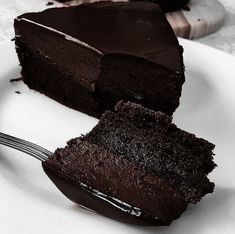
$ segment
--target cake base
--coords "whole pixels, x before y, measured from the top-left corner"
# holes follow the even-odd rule
[[[82,207],[89,210],[94,211],[105,216],[118,221],[134,225],[155,226],[165,226],[170,225],[163,222],[159,219],[150,221],[148,220],[141,219],[131,215],[127,212],[123,212],[121,209],[114,206],[100,197],[95,195],[84,187],[84,188],[75,185],[64,176],[58,176],[58,172],[57,172],[44,163],[42,165],[45,172],[53,182],[60,190],[63,193],[72,201],[79,204]]]

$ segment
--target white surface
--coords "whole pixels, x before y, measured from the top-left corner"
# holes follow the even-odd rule
[[[223,5],[220,1],[216,0],[190,0],[187,6],[189,10],[182,9],[181,11],[176,11],[167,13],[166,16],[176,35],[179,37],[190,39],[200,38],[215,32],[219,30],[224,24],[224,20],[226,15],[225,9]]]
[[[197,40],[198,41],[204,44],[214,47],[223,51],[227,53],[229,53],[235,56],[235,1],[233,0],[219,0],[224,6],[226,10],[226,13],[225,22],[222,28],[218,31],[212,34]],[[206,1],[208,0],[203,0]]]
[[[174,121],[180,127],[207,139],[216,144],[215,159],[219,167],[209,176],[216,184],[215,192],[211,195],[206,196],[199,204],[190,206],[180,219],[176,221],[169,227],[140,227],[123,224],[82,209],[65,198],[56,188],[43,172],[40,162],[26,155],[0,145],[0,189],[1,193],[0,206],[0,234],[40,234],[45,233],[68,234],[106,234],[115,233],[128,234],[209,234],[235,234],[235,151],[234,147],[235,137],[235,61],[233,57],[208,47],[188,41],[182,40],[181,42],[185,49],[186,82],[183,88],[183,95],[181,99],[181,105],[174,115]],[[9,79],[19,77],[19,68],[13,45],[9,43],[0,45],[0,62],[1,66],[0,75],[0,130],[5,132],[34,142],[50,150],[64,145],[66,141],[90,130],[97,123],[96,119],[65,107],[54,101],[34,91],[29,90],[22,82],[10,83]],[[14,91],[21,91],[20,95]]]

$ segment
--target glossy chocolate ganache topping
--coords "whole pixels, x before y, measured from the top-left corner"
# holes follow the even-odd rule
[[[38,13],[28,13],[20,16],[17,20],[26,21],[41,26],[42,30],[49,29],[65,35],[66,39],[76,42],[91,49],[101,55],[115,53],[132,55],[144,58],[155,63],[160,64],[173,70],[183,72],[183,65],[179,55],[182,51],[177,39],[170,28],[166,20],[162,15],[158,6],[154,4],[144,2],[130,3],[121,2],[116,3],[110,2],[101,2],[97,3],[80,5],[76,7],[64,8],[57,8],[51,9]]]

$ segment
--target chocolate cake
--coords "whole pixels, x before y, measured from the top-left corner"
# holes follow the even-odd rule
[[[49,9],[39,13],[28,13],[20,16],[15,19],[16,48],[22,68],[23,81],[31,88],[39,91],[67,106],[100,118],[105,109],[112,109],[117,102],[121,100],[136,102],[155,110],[160,110],[169,115],[173,113],[178,106],[184,79],[184,69],[182,55],[183,50],[161,10],[156,4],[144,2],[127,3],[101,2],[103,3],[86,4],[73,7]]]
[[[208,193],[213,192],[214,185],[206,176],[214,169],[213,154],[214,145],[203,139],[197,137],[176,127],[172,122],[172,118],[161,112],[156,112],[134,103],[121,101],[116,106],[114,111],[106,111],[98,123],[91,132],[84,136],[70,140],[65,148],[57,149],[53,155],[43,163],[44,170],[59,189],[71,200],[100,213],[122,221],[140,224],[161,225],[168,225],[182,214],[187,207],[188,203],[195,203],[199,201]]]
[[[164,12],[168,12],[178,10],[184,7],[189,1],[190,0],[130,0],[130,2],[139,1],[144,1],[157,3],[162,9]],[[75,2],[82,3],[80,2],[86,3],[84,2],[89,2],[89,0],[80,1],[68,0],[56,0],[59,2],[66,3],[71,2]]]

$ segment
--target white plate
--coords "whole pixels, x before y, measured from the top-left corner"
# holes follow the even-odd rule
[[[235,58],[211,48],[185,40],[180,40],[185,49],[186,81],[183,88],[183,93],[180,106],[174,115],[174,121],[180,127],[207,139],[216,144],[215,159],[219,167],[209,176],[216,184],[215,192],[211,195],[207,195],[198,205],[191,205],[181,218],[168,227],[143,227],[127,225],[117,222],[80,208],[71,202],[61,194],[43,172],[39,161],[34,159],[29,156],[0,145],[0,233],[7,234],[37,234],[42,233],[73,234],[94,233],[111,234],[120,233],[137,234],[141,233],[174,234],[235,234],[235,95]],[[9,79],[20,77],[18,63],[12,43],[0,45],[0,131],[32,141],[50,150],[65,145],[65,142],[71,138],[87,132],[96,124],[97,120],[84,114],[70,109],[34,91],[28,89],[22,82],[10,83]],[[19,90],[21,94],[14,93]]]

